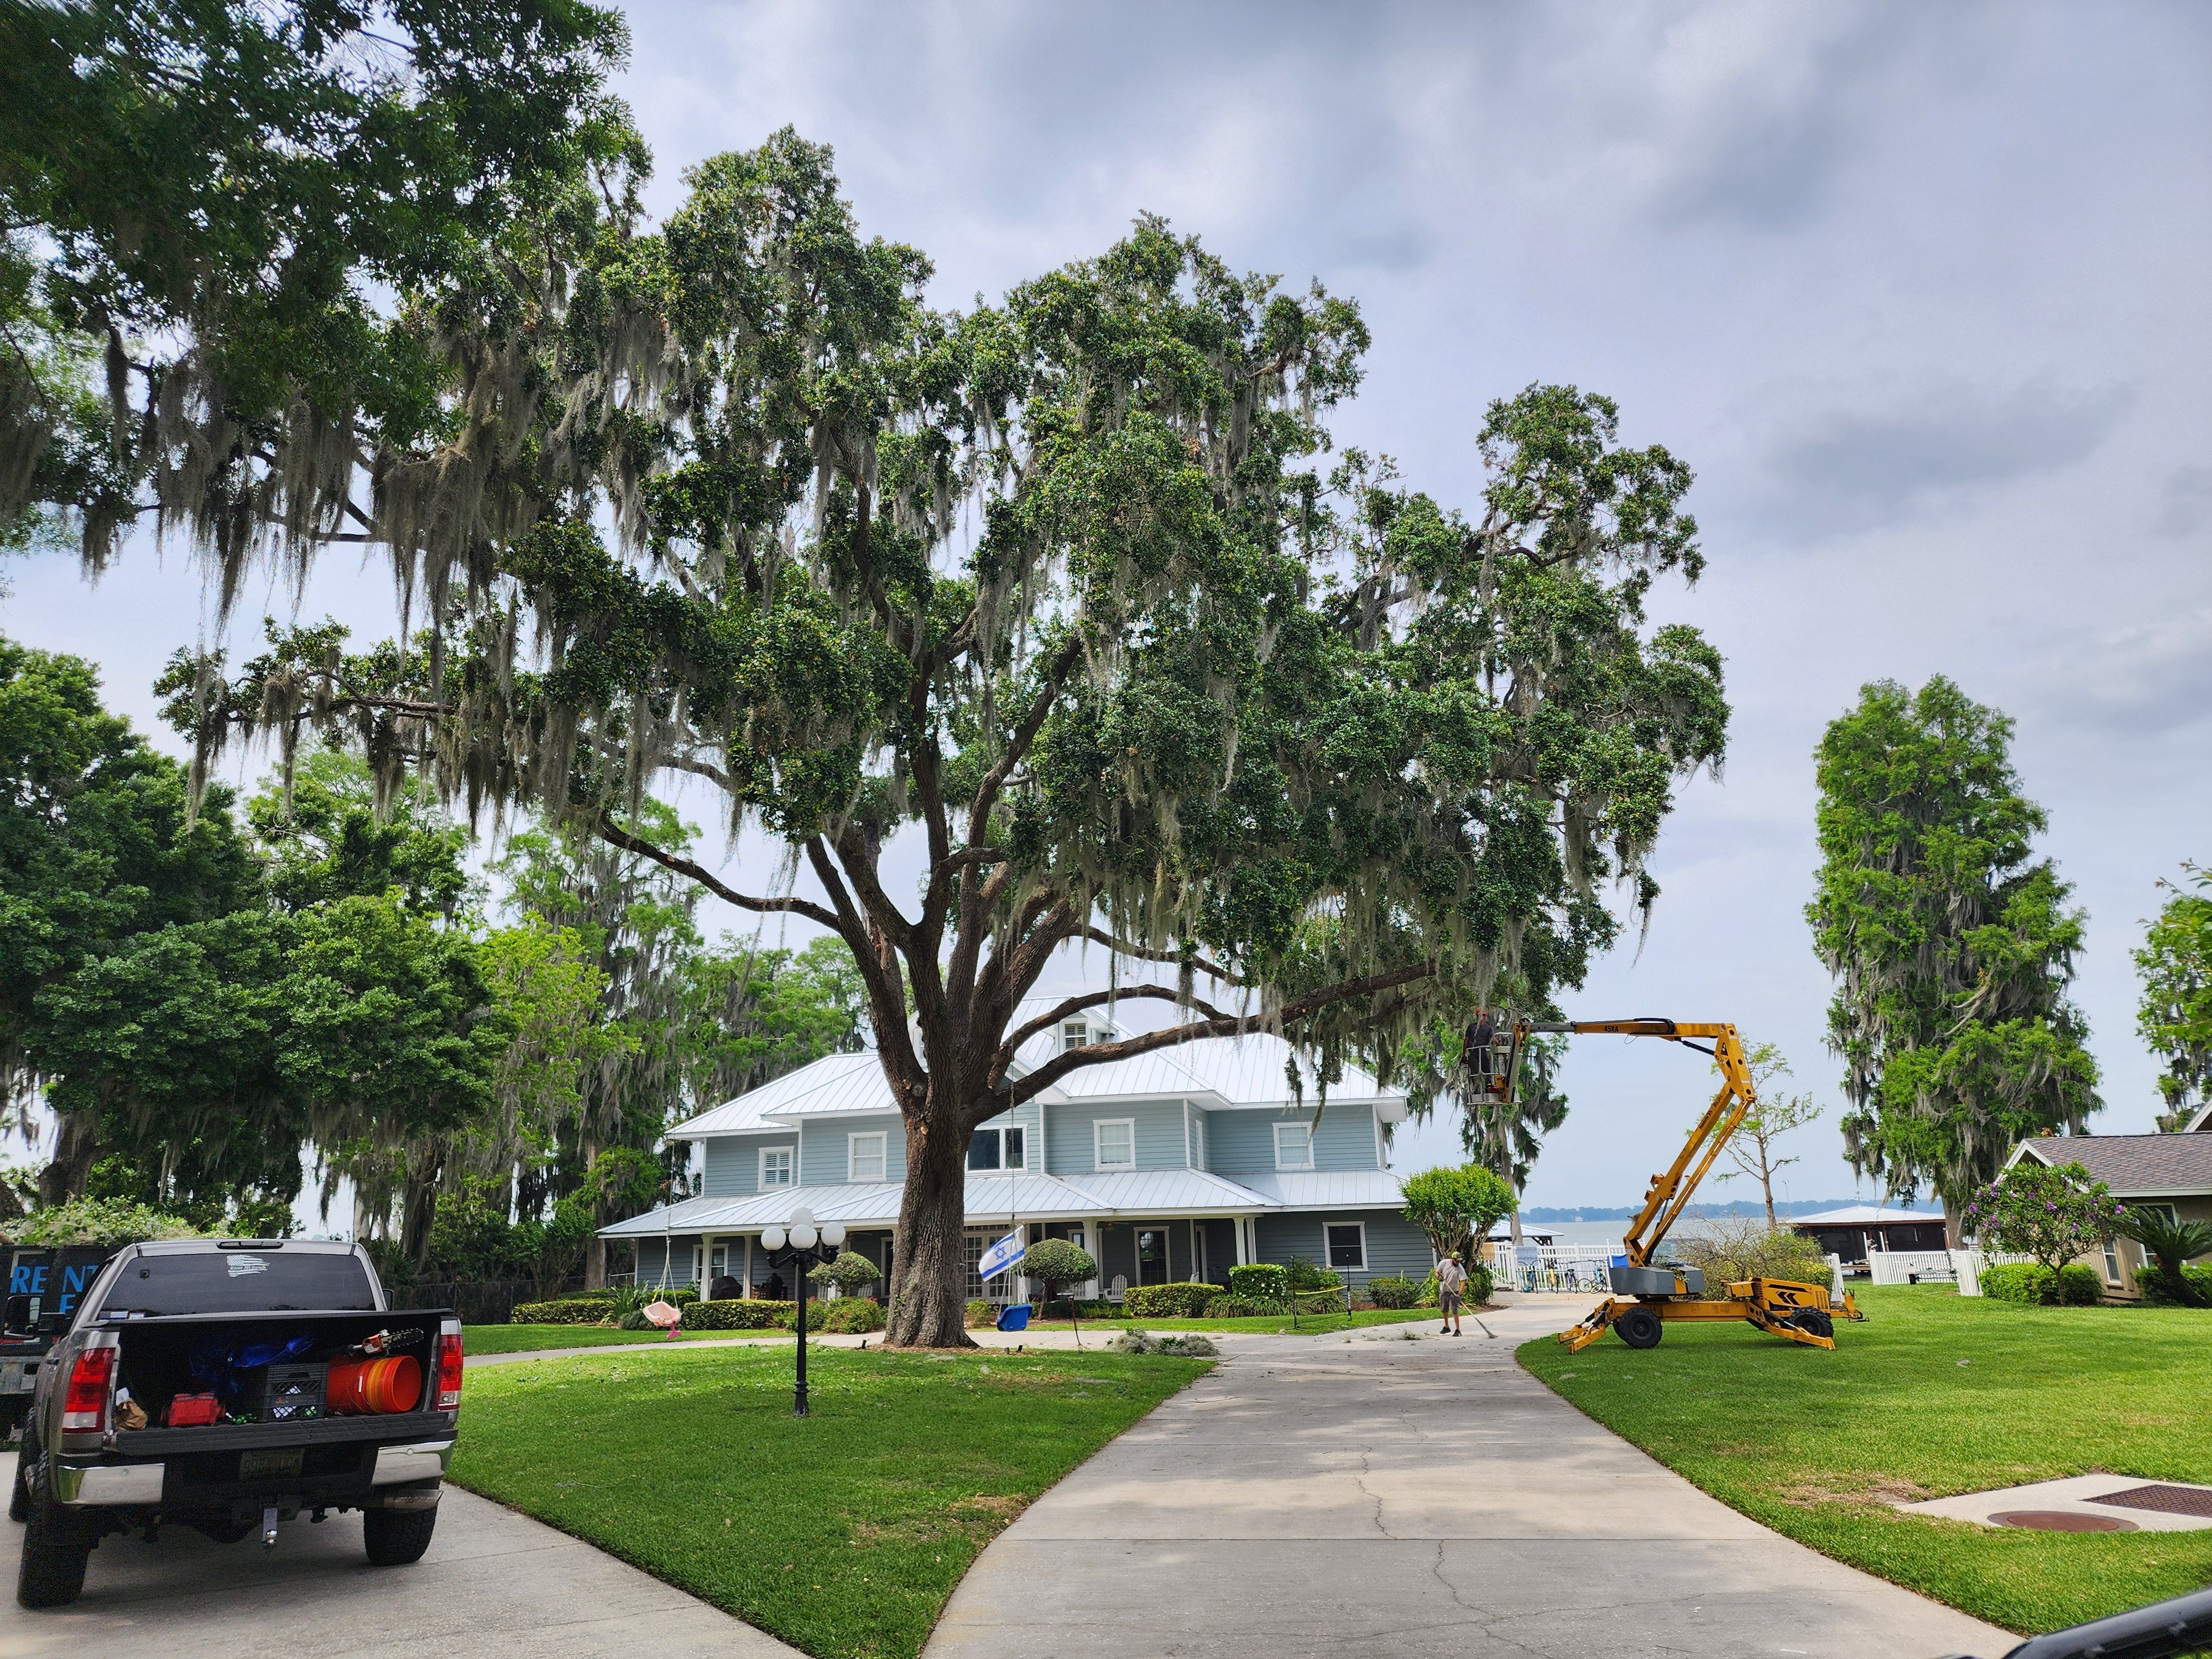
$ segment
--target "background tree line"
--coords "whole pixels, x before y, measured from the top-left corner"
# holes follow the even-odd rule
[[[465,833],[410,793],[378,805],[360,757],[320,748],[245,802],[215,785],[192,814],[185,772],[102,707],[88,664],[0,641],[0,951],[12,967],[0,994],[0,1061],[18,1128],[32,1128],[36,1103],[52,1113],[55,1146],[35,1184],[43,1206],[84,1196],[137,1201],[204,1224],[282,1235],[311,1164],[326,1203],[344,1181],[355,1194],[351,1223],[398,1273],[567,1274],[592,1258],[593,1229],[681,1189],[684,1170],[659,1147],[669,1121],[860,1039],[858,987],[841,943],[825,940],[795,953],[701,935],[696,889],[656,866],[550,828],[525,828],[479,875],[467,866]],[[635,817],[665,843],[688,847],[693,832],[662,805],[643,799]]]

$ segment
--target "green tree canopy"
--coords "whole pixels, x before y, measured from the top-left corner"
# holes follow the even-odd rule
[[[189,664],[173,683],[203,763],[234,732],[347,732],[368,756],[382,787],[422,763],[447,797],[534,808],[759,915],[802,915],[848,947],[908,1142],[892,1342],[960,1344],[963,1151],[975,1127],[1079,1068],[1204,1037],[1280,1030],[1334,1074],[1349,1054],[1390,1072],[1402,1041],[1460,1024],[1478,1003],[1539,1008],[1656,894],[1644,865],[1680,779],[1722,756],[1726,716],[1718,655],[1690,628],[1648,620],[1652,584],[1702,568],[1686,467],[1662,447],[1624,445],[1613,403],[1570,386],[1537,386],[1489,405],[1472,436],[1482,477],[1457,508],[1400,483],[1386,461],[1353,451],[1327,467],[1328,414],[1358,386],[1368,331],[1349,300],[1232,271],[1200,243],[1146,217],[1123,240],[960,315],[924,307],[925,257],[860,234],[822,149],[788,133],[693,169],[684,203],[656,232],[617,193],[557,245],[570,279],[508,328],[489,330],[465,287],[450,307],[485,343],[439,394],[476,434],[446,477],[496,483],[464,517],[426,515],[404,461],[348,473],[373,499],[284,523],[356,526],[431,579],[432,623],[421,638],[349,654],[333,628],[283,630],[235,674]],[[726,884],[640,813],[647,786],[672,770],[716,790],[730,820],[778,836],[814,885]],[[1024,1045],[1111,994],[1173,1004],[1185,1017],[1156,1030],[1018,1066]],[[1164,969],[1156,980],[1024,1010],[1054,952],[1079,941]],[[906,835],[925,861],[912,894],[891,890],[884,848]]]
[[[1408,1176],[1402,1183],[1405,1215],[1426,1234],[1437,1257],[1457,1253],[1465,1265],[1474,1266],[1477,1247],[1497,1222],[1518,1208],[1513,1189],[1494,1170],[1474,1163],[1457,1167],[1440,1166]]]
[[[2043,811],[2021,795],[2008,756],[2012,722],[1938,676],[1914,694],[1889,681],[1867,686],[1856,708],[1829,726],[1818,750],[1820,870],[1808,916],[1818,955],[1839,981],[1829,1013],[1830,1045],[1845,1061],[1845,1152],[1856,1168],[1906,1194],[1925,1182],[1942,1198],[1954,1232],[1968,1196],[1991,1181],[2018,1140],[2046,1129],[2079,1130],[2100,1105],[2084,1019],[2067,996],[2086,921],[2051,860],[2033,858],[2033,837],[2046,827]]]
[[[2212,1101],[2212,875],[2191,865],[2184,866],[2197,891],[2187,891],[2165,883],[2172,896],[2148,927],[2144,944],[2133,954],[2142,988],[2137,1030],[2166,1067],[2158,1083],[2168,1110],[2159,1120],[2162,1130],[2179,1130]]]
[[[428,1],[101,0],[50,5],[0,5],[0,524],[31,507],[65,514],[96,566],[142,513],[183,526],[222,559],[226,603],[254,544],[270,534],[292,544],[359,532],[349,492],[356,465],[379,472],[378,516],[510,506],[506,454],[458,415],[461,385],[514,372],[499,346],[531,325],[532,302],[558,291],[558,259],[595,235],[603,201],[631,189],[644,152],[603,81],[627,52],[626,31],[614,11],[571,0],[496,0],[459,7]]]

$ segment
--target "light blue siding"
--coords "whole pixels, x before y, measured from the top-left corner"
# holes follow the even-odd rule
[[[703,1193],[709,1197],[732,1197],[750,1195],[759,1191],[760,1152],[770,1148],[796,1149],[796,1135],[788,1133],[778,1136],[750,1136],[708,1139],[703,1145]]]
[[[1097,1170],[1093,1126],[1097,1120],[1134,1120],[1135,1167],[1139,1170],[1186,1168],[1183,1105],[1180,1100],[1078,1106],[1054,1104],[1047,1115],[1051,1173],[1065,1175],[1088,1174]]]
[[[1194,1105],[1189,1113],[1189,1164],[1193,1169],[1213,1170],[1211,1114]]]
[[[980,1127],[1002,1128],[1010,1125],[1024,1127],[1028,1153],[1027,1169],[1032,1171],[1041,1171],[1038,1125],[1040,1109],[1037,1102],[1031,1100],[999,1115]]]
[[[808,1121],[804,1133],[800,1182],[804,1185],[842,1184],[848,1181],[848,1135],[857,1133],[883,1133],[885,1137],[885,1181],[903,1182],[906,1170],[906,1137],[902,1121],[896,1114],[859,1114]]]
[[[1211,1169],[1232,1179],[1240,1174],[1270,1172],[1276,1169],[1273,1126],[1279,1122],[1304,1121],[1314,1124],[1313,1152],[1316,1170],[1370,1170],[1378,1168],[1375,1121],[1371,1108],[1365,1106],[1331,1105],[1323,1109],[1316,1123],[1310,1106],[1304,1109],[1218,1111],[1209,1114],[1208,1149]]]
[[[1401,1275],[1420,1281],[1431,1270],[1432,1258],[1426,1236],[1395,1210],[1352,1210],[1344,1212],[1262,1215],[1257,1219],[1258,1250],[1261,1261],[1287,1264],[1296,1255],[1326,1268],[1328,1261],[1326,1227],[1333,1224],[1364,1224],[1367,1266],[1362,1270],[1349,1270],[1355,1287],[1376,1276]]]

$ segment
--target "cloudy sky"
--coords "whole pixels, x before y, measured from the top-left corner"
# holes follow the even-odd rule
[[[2131,948],[2181,860],[2212,859],[2212,11],[2199,4],[1370,6],[1036,4],[640,4],[626,91],[657,157],[656,209],[679,200],[684,168],[788,124],[830,145],[865,229],[928,251],[947,307],[1105,246],[1143,210],[1200,234],[1233,264],[1358,296],[1376,334],[1365,389],[1336,434],[1398,458],[1410,480],[1451,505],[1473,505],[1481,477],[1469,439],[1486,401],[1535,380],[1569,381],[1620,399],[1627,442],[1662,441],[1693,465],[1710,574],[1661,609],[1703,627],[1725,653],[1735,719],[1725,772],[1686,787],[1656,860],[1664,892],[1647,939],[1601,966],[1573,1011],[1726,1019],[1782,1044],[1829,1114],[1802,1136],[1787,1185],[1802,1198],[1850,1194],[1821,1024],[1828,988],[1802,919],[1814,862],[1812,747],[1864,681],[1947,674],[2018,720],[2017,764],[2091,924],[2078,986],[2106,1077],[2104,1131],[2149,1128],[2154,1068],[2134,1033]],[[1534,1203],[1632,1203],[1701,1102],[1705,1077],[1690,1056],[1584,1039],[1567,1062],[1572,1110],[1531,1182]],[[206,624],[197,574],[141,548],[95,590],[58,562],[16,568],[0,628],[100,661],[116,703],[148,722],[157,660]],[[327,566],[307,602],[378,630],[392,614],[384,579]],[[1433,1129],[1400,1146],[1399,1167],[1421,1167],[1454,1139]],[[748,842],[730,863],[763,882],[770,860]]]

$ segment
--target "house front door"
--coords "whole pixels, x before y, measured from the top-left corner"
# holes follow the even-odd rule
[[[1140,1228],[1137,1231],[1137,1283],[1140,1285],[1164,1284],[1169,1280],[1168,1234],[1164,1227]]]

